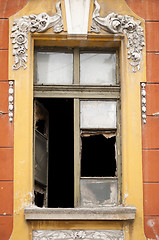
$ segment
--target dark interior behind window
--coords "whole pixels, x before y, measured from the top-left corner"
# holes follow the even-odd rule
[[[116,170],[115,149],[115,145],[116,137],[107,138],[101,134],[97,135],[89,136],[83,136],[82,139],[82,146],[81,167],[81,177],[114,177],[115,175]]]
[[[48,182],[48,207],[74,207],[74,134],[73,125],[74,127],[73,118],[73,99],[56,99],[50,98],[46,99],[42,98],[37,100],[42,103],[49,113],[49,159]]]

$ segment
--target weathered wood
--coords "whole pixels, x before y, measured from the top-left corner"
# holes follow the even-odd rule
[[[122,149],[121,142],[121,106],[120,106],[121,104],[119,99],[117,102],[117,124],[116,141],[116,147],[117,151],[116,155],[117,159],[116,158],[117,162],[117,168],[118,184],[118,203],[121,204],[122,202],[122,157],[121,159],[122,155],[121,150]]]
[[[103,87],[99,87],[89,86],[91,87],[85,86],[87,87],[76,85],[72,86],[49,86],[51,85],[45,86],[40,86],[36,85],[35,87],[34,85],[34,97],[45,98],[84,98],[88,99],[92,98],[107,99],[119,99],[120,97],[120,87],[118,86]]]
[[[74,206],[77,207],[80,205],[80,150],[81,152],[80,145],[80,119],[79,121],[80,117],[79,116],[80,114],[79,99],[74,99]]]
[[[75,48],[74,51],[74,67],[73,71],[74,79],[73,77],[74,81],[74,84],[79,84],[80,82],[80,62],[79,49]]]

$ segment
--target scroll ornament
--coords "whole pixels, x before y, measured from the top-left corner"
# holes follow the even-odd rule
[[[142,51],[145,44],[143,29],[141,26],[141,22],[139,21],[135,21],[133,17],[126,15],[122,15],[114,13],[111,13],[104,17],[100,17],[99,14],[100,10],[100,6],[97,1],[98,0],[94,0],[94,2],[95,8],[93,13],[92,20],[91,31],[96,33],[100,33],[102,29],[110,33],[117,34],[123,34],[127,36],[127,43],[128,55],[129,63],[132,67],[133,72],[140,70],[140,66],[142,58]]]
[[[13,43],[13,55],[15,58],[15,63],[13,66],[13,70],[16,70],[23,66],[24,70],[27,66],[26,64],[27,62],[27,56],[26,52],[28,49],[28,34],[29,32],[33,33],[38,32],[36,33],[44,32],[48,29],[52,27],[53,27],[53,31],[56,33],[63,31],[63,23],[61,9],[61,4],[59,1],[56,5],[56,13],[54,16],[50,16],[46,13],[45,12],[38,15],[32,14],[29,16],[24,16],[18,19],[15,19],[13,24],[11,38],[13,38],[12,45]]]

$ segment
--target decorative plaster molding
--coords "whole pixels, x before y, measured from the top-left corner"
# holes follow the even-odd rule
[[[13,38],[12,45],[13,43],[13,55],[15,58],[15,63],[13,66],[13,70],[16,70],[23,66],[24,69],[28,66],[26,65],[27,61],[27,56],[26,52],[28,49],[28,33],[31,32],[31,33],[38,32],[38,33],[43,32],[52,27],[53,27],[53,31],[56,33],[63,31],[63,23],[61,9],[61,4],[59,1],[56,5],[56,9],[57,11],[55,15],[54,16],[50,16],[46,13],[41,13],[38,15],[32,14],[29,16],[24,16],[18,19],[15,19],[13,24],[11,38]]]
[[[81,34],[86,35],[88,31],[88,24],[89,14],[90,4],[90,0],[69,0],[65,0],[65,6],[67,25],[67,30],[68,34],[76,34],[80,35]]]
[[[93,208],[44,208],[40,208],[32,206],[24,209],[25,220],[29,221],[36,220],[44,220],[42,221],[49,220],[100,220],[116,220],[121,221],[134,220],[135,218],[136,211],[136,207],[128,206],[112,206]]]
[[[95,8],[93,13],[92,20],[91,31],[96,33],[100,33],[101,29],[102,29],[110,33],[117,34],[121,33],[127,36],[128,60],[129,58],[129,63],[132,67],[133,72],[135,72],[138,70],[140,70],[140,66],[142,58],[142,51],[145,44],[143,29],[141,26],[141,22],[139,21],[135,21],[134,18],[127,15],[120,15],[115,13],[111,13],[104,17],[99,17],[100,7],[100,6],[97,1],[98,0],[94,0],[94,2]]]
[[[33,240],[45,239],[46,240],[56,240],[60,239],[77,240],[83,239],[84,240],[93,240],[91,239],[98,240],[124,240],[124,232],[121,230],[37,230],[33,231]]]
[[[14,95],[13,97],[14,92],[13,85],[13,81],[9,81],[9,121],[12,122],[13,120],[13,115],[14,101]]]
[[[143,83],[141,85],[142,90],[141,88],[141,105],[142,119],[144,124],[146,124],[146,90],[145,89],[146,85],[147,84]]]

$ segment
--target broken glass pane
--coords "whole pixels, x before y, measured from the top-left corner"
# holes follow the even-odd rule
[[[87,85],[115,85],[116,83],[116,54],[100,53],[84,53],[80,54],[80,84]]]
[[[47,151],[47,139],[41,134],[37,131],[35,131],[35,167],[34,172],[35,180],[40,183],[46,186],[47,184]]]
[[[73,83],[73,54],[71,53],[51,52],[38,52],[37,55],[37,84],[49,84],[64,85],[68,85]]]
[[[83,128],[116,128],[116,102],[114,101],[81,101],[80,104],[80,127]]]
[[[81,203],[81,207],[97,207],[109,205],[116,205],[117,203],[117,179],[90,179],[82,178],[80,181],[80,187]]]
[[[115,136],[110,138],[108,138],[100,134],[101,135],[83,136],[82,136],[81,140],[82,140],[81,161],[81,177],[112,177],[116,176],[116,170],[115,147],[116,138]]]

